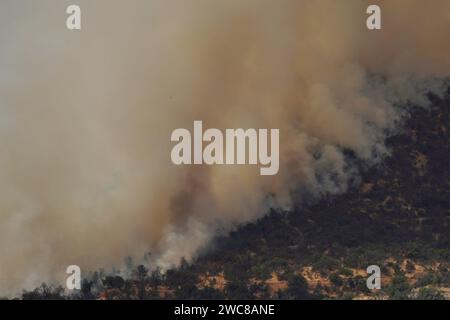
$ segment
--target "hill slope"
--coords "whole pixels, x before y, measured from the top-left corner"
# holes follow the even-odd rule
[[[402,132],[388,139],[387,143],[392,155],[380,165],[363,171],[360,184],[343,195],[323,200],[307,208],[303,206],[288,212],[274,212],[258,221],[241,227],[228,236],[217,240],[214,250],[204,254],[191,265],[183,262],[178,269],[170,270],[164,275],[157,270],[150,272],[143,266],[131,267],[132,277],[128,279],[102,272],[96,272],[83,282],[82,292],[69,298],[107,299],[162,298],[200,299],[205,298],[253,299],[262,298],[312,299],[332,298],[373,299],[384,298],[407,299],[413,298],[430,299],[450,298],[450,228],[450,97],[443,100],[430,96],[433,106],[428,109],[413,108]],[[64,298],[62,289],[44,285],[31,292],[24,292],[23,299]],[[382,271],[382,290],[369,291],[366,286],[366,267],[374,264],[380,266]]]

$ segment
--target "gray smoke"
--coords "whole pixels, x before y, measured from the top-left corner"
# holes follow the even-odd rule
[[[209,242],[219,229],[227,231],[241,224],[259,218],[272,206],[292,206],[292,191],[302,188],[313,198],[344,192],[357,173],[342,153],[346,148],[371,165],[388,154],[383,142],[387,132],[394,130],[402,117],[401,103],[408,101],[423,103],[426,90],[440,91],[438,78],[450,75],[450,1],[434,0],[431,4],[418,0],[376,1],[383,10],[383,30],[370,32],[365,26],[367,1],[247,0],[148,1],[144,0],[122,1],[116,0],[76,1],[82,8],[83,30],[72,32],[65,28],[66,8],[72,1],[3,0],[0,4],[0,144],[0,294],[13,294],[46,281],[62,281],[67,265],[78,264],[85,270],[116,265],[127,255],[139,256],[148,251],[154,252],[155,264],[166,267],[176,264],[182,256],[191,259]],[[175,167],[170,160],[170,133],[177,128],[192,128],[193,120],[201,120],[209,128],[280,128],[280,173],[273,177],[262,177],[254,166]]]

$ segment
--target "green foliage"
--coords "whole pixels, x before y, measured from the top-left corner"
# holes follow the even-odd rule
[[[225,288],[225,296],[229,299],[236,299],[243,300],[252,299],[254,298],[249,289],[246,283],[237,279],[236,280],[228,282]]]
[[[398,273],[393,277],[392,281],[388,287],[387,286],[386,292],[391,300],[406,300],[410,299],[411,289],[411,288],[406,278],[403,273]]]
[[[415,298],[417,300],[445,300],[445,298],[441,291],[438,290],[434,288],[430,288],[424,287],[419,289],[418,293]]]
[[[353,276],[353,274],[352,270],[351,270],[347,268],[341,268],[340,270],[339,268],[339,273],[340,275],[349,277]]]
[[[301,300],[310,299],[313,297],[309,294],[308,289],[308,284],[306,280],[303,276],[299,275],[294,275],[290,280],[288,283],[288,288],[284,294],[286,299]]]
[[[22,295],[22,299],[25,300],[65,300],[64,291],[64,290],[61,286],[55,287],[44,283],[39,287],[37,288],[32,291],[23,291]]]
[[[352,300],[354,299],[356,295],[354,293],[350,292],[344,292],[342,296],[341,295],[340,300]]]
[[[339,264],[338,261],[331,257],[324,255],[322,257],[321,255],[313,265],[313,270],[322,273],[326,274],[328,272],[337,268]]]
[[[406,257],[417,261],[426,260],[431,257],[430,256],[430,247],[422,243],[414,241],[407,244],[406,253]]]
[[[367,167],[359,162],[351,151],[345,151],[346,159],[360,168],[360,180],[374,185],[370,191],[362,193],[357,187],[353,187],[345,194],[327,198],[315,203],[303,200],[313,198],[306,189],[292,190],[293,198],[300,199],[292,211],[286,212],[273,211],[259,220],[239,228],[228,236],[217,239],[215,249],[190,265],[183,259],[179,267],[169,270],[164,274],[159,270],[153,270],[150,274],[144,266],[135,266],[130,258],[125,261],[126,280],[119,280],[116,275],[107,275],[103,270],[93,273],[89,281],[83,282],[80,298],[93,298],[106,287],[121,291],[120,298],[158,298],[158,286],[164,286],[175,291],[174,296],[178,298],[195,299],[253,299],[257,298],[318,299],[330,293],[327,287],[316,286],[312,295],[308,291],[308,285],[303,277],[296,275],[301,267],[310,266],[323,275],[328,275],[341,299],[350,299],[360,293],[369,293],[364,276],[354,276],[350,268],[364,269],[373,264],[380,265],[383,274],[394,271],[393,281],[380,294],[386,293],[391,299],[442,299],[442,293],[430,287],[450,287],[450,274],[447,269],[450,259],[450,234],[448,230],[450,199],[448,155],[450,151],[450,130],[436,130],[450,123],[450,98],[447,97],[440,108],[414,108],[403,133],[390,137],[386,143],[392,154],[379,167]],[[438,271],[431,271],[417,281],[414,291],[401,271],[400,262],[385,262],[390,257],[397,261],[407,258],[414,262],[441,263]],[[250,278],[269,279],[271,272],[276,272],[281,280],[288,280],[288,289],[270,297],[265,283],[254,284]],[[44,285],[30,292],[24,292],[22,297],[29,299],[59,299],[64,298],[62,289]],[[199,276],[205,274],[216,274],[223,271],[228,282],[223,292],[211,287],[199,289]],[[425,154],[428,159],[425,175],[418,176],[414,164],[416,151]],[[407,263],[406,270],[413,271],[413,263]],[[126,274],[131,270],[131,279]],[[135,296],[137,287],[139,297]]]
[[[425,274],[425,275],[418,279],[415,285],[415,287],[422,287],[430,285],[433,285],[446,287],[450,286],[450,273],[446,270],[442,270],[444,271],[430,271]]]
[[[252,276],[260,280],[266,280],[271,278],[271,273],[273,269],[272,269],[267,265],[263,263],[262,264],[258,264],[252,267],[251,268],[250,272]]]
[[[339,287],[343,285],[343,281],[341,277],[340,277],[338,273],[332,273],[329,278],[330,281],[334,286]]]
[[[354,293],[368,293],[370,292],[368,288],[367,289],[366,279],[361,276],[357,276],[348,278],[344,282],[345,289]]]

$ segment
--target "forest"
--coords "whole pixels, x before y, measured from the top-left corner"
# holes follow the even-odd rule
[[[81,290],[69,294],[62,287],[44,284],[32,291],[23,291],[20,299],[291,299],[450,299],[450,234],[449,229],[450,207],[450,168],[448,164],[450,152],[450,87],[445,98],[429,95],[432,105],[428,108],[410,106],[405,125],[386,142],[391,154],[382,164],[372,167],[361,167],[361,181],[345,194],[329,197],[314,203],[299,203],[295,209],[287,212],[273,209],[270,214],[252,223],[242,226],[228,235],[217,238],[211,250],[204,252],[192,263],[182,260],[179,267],[163,272],[158,268],[134,262],[130,257],[125,259],[126,272],[101,270],[91,272],[82,282]],[[370,265],[379,265],[382,272],[382,289],[373,291],[367,289],[365,268]]]

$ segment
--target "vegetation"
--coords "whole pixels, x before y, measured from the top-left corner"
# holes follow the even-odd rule
[[[216,239],[214,250],[200,257],[190,264],[183,260],[179,267],[164,273],[147,265],[133,266],[130,260],[126,264],[131,271],[109,274],[103,271],[95,272],[83,282],[82,290],[74,295],[64,296],[62,288],[43,285],[33,291],[23,293],[22,299],[59,299],[63,298],[104,299],[151,299],[168,298],[191,299],[320,299],[325,298],[346,299],[365,298],[380,299],[439,299],[448,298],[442,288],[450,288],[450,234],[449,230],[450,208],[450,98],[442,99],[430,96],[434,106],[427,109],[413,108],[404,130],[388,139],[387,144],[391,154],[380,166],[366,168],[349,151],[347,156],[361,168],[361,175],[347,193],[336,197],[326,197],[319,202],[307,206],[303,203],[288,212],[274,209],[262,219],[241,227],[227,236]],[[366,284],[366,268],[372,264],[379,265],[382,271],[383,285],[380,291],[368,291]]]

